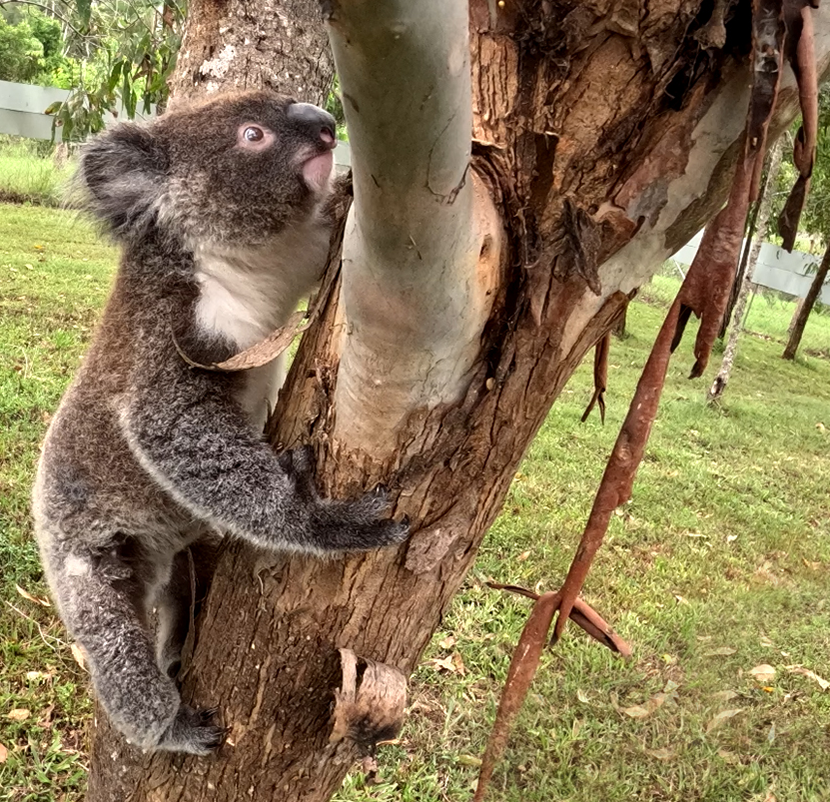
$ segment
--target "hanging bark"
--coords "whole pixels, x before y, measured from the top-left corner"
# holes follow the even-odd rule
[[[782,356],[782,359],[793,360],[799,347],[808,318],[819,296],[830,271],[830,245],[828,245],[816,274],[805,298],[799,309]]]
[[[351,392],[345,430],[340,395],[352,377],[346,359],[350,306],[360,286],[332,290],[318,322],[306,332],[268,434],[283,448],[310,441],[317,450],[320,488],[341,497],[383,480],[396,498],[394,513],[410,515],[413,537],[398,550],[328,561],[259,552],[234,542],[222,554],[202,615],[182,696],[200,707],[219,705],[229,739],[215,760],[138,754],[99,718],[93,753],[89,802],[182,802],[186,800],[316,802],[328,800],[367,743],[349,737],[332,743],[334,690],[344,691],[341,649],[409,675],[461,582],[529,444],[565,383],[585,355],[617,322],[631,292],[723,206],[737,162],[744,163],[744,119],[734,109],[748,106],[750,31],[729,21],[736,4],[719,4],[724,43],[711,25],[712,5],[690,0],[653,2],[647,19],[616,14],[606,1],[505,4],[470,2],[473,156],[470,172],[433,185],[436,204],[464,203],[464,187],[485,195],[499,214],[481,227],[469,284],[482,288],[487,307],[472,338],[477,350],[454,375],[452,391],[395,395],[396,415],[380,421],[371,450],[363,449],[352,423],[371,429],[372,413],[359,405],[363,396],[377,406],[378,392]],[[193,1],[195,17],[179,79],[211,56],[202,43],[221,39],[210,3]],[[366,346],[383,352],[382,331],[393,331],[406,282],[419,281],[414,266],[371,298],[384,327]],[[431,94],[400,93],[387,140],[403,144]],[[387,57],[393,60],[417,19],[413,4],[400,4],[401,24],[385,22]],[[403,217],[390,232],[414,265],[425,242],[400,235],[410,221]],[[789,88],[772,123],[773,137],[791,121],[798,100]],[[355,213],[371,200],[372,169],[356,170]],[[367,1],[328,4],[331,14],[365,14],[365,25],[373,24]],[[456,73],[466,57],[456,50],[435,61]],[[407,330],[393,342],[400,360],[406,357]],[[707,305],[692,293],[682,302],[703,312]],[[672,339],[680,303],[661,342]],[[431,366],[420,364],[426,373],[410,381],[428,384]],[[820,72],[827,68],[828,52],[820,52]],[[423,350],[419,331],[410,346]],[[384,384],[385,374],[365,378]],[[503,228],[504,253],[496,235]],[[364,114],[359,98],[353,114]]]
[[[707,399],[710,404],[721,397],[728,383],[737,350],[739,337],[743,327],[744,313],[751,288],[754,271],[767,231],[773,195],[781,163],[782,147],[782,140],[778,139],[770,154],[766,178],[759,201],[756,226],[757,230],[744,272],[740,279],[741,283],[734,310],[734,318],[720,368],[707,394]]]
[[[726,336],[740,290],[743,285],[743,279],[755,236],[757,221],[761,202],[761,198],[752,205],[746,229],[744,246],[733,286],[717,338],[722,339]]]

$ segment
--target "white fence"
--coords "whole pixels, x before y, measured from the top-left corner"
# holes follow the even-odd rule
[[[753,283],[768,288],[777,290],[799,298],[805,297],[811,285],[816,267],[822,258],[797,251],[790,253],[772,244],[763,243],[753,276]],[[676,262],[686,266],[690,265],[696,253],[703,233],[699,232],[689,243],[681,248],[672,258]],[[830,282],[823,287],[820,299],[823,304],[830,304]]]
[[[64,101],[69,94],[67,90],[0,81],[0,133],[11,134],[34,139],[51,139],[53,118],[42,112],[53,103]]]

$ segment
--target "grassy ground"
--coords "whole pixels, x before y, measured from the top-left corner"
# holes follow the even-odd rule
[[[43,158],[41,152],[45,143],[35,143],[31,141],[7,136],[0,136],[0,201],[10,201],[18,203],[33,202],[41,205],[60,206],[63,188],[72,172],[72,165],[57,166],[52,158]]]
[[[563,642],[545,657],[490,796],[502,802],[628,802],[632,800],[812,802],[830,800],[830,693],[796,666],[830,679],[830,611],[828,573],[830,562],[830,361],[810,355],[830,349],[830,316],[814,317],[808,323],[802,356],[792,365],[779,359],[793,305],[757,297],[748,322],[766,337],[745,337],[722,407],[710,410],[703,402],[706,384],[685,379],[692,360],[686,343],[672,365],[661,412],[632,499],[615,519],[587,586],[587,597],[635,647],[634,659],[624,663],[571,628]],[[78,802],[84,783],[84,728],[90,709],[84,678],[50,609],[37,601],[44,595],[26,505],[39,440],[64,386],[74,370],[105,296],[115,255],[70,214],[0,205],[0,633],[0,802]],[[577,372],[534,443],[475,565],[413,681],[411,714],[399,744],[382,750],[380,783],[370,786],[354,772],[336,799],[436,802],[467,800],[510,657],[529,609],[526,601],[488,590],[484,578],[552,590],[563,579],[608,454],[675,280],[661,277],[645,290],[629,312],[629,337],[612,345],[608,424],[578,422],[591,390],[588,364]],[[775,669],[773,676],[755,676],[751,669],[765,663]]]

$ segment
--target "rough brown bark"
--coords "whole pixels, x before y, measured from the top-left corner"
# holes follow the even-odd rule
[[[798,310],[797,316],[792,326],[786,347],[782,355],[783,359],[793,360],[798,350],[809,315],[813,308],[815,303],[819,296],[830,271],[830,245],[828,245],[816,274],[808,292]]]
[[[181,46],[175,70],[170,82],[172,104],[218,90],[268,87],[303,101],[323,105],[332,86],[334,68],[318,0],[205,0],[190,3]]]
[[[509,3],[492,15],[488,0],[471,0],[471,18],[475,167],[502,213],[510,237],[504,275],[482,336],[481,360],[460,403],[413,410],[391,453],[348,451],[333,436],[333,400],[343,328],[334,292],[322,321],[306,334],[280,402],[271,439],[283,447],[310,440],[318,449],[320,482],[329,493],[345,495],[383,479],[397,495],[396,514],[407,513],[413,522],[413,537],[401,549],[328,562],[263,554],[236,542],[223,553],[200,625],[193,660],[183,688],[184,698],[202,706],[220,705],[229,741],[215,760],[140,755],[100,723],[92,761],[89,802],[185,802],[189,800],[319,802],[329,799],[358,753],[353,744],[328,745],[332,692],[340,683],[338,646],[411,672],[471,563],[483,536],[499,510],[517,466],[556,397],[584,355],[619,319],[630,292],[723,205],[744,116],[746,73],[740,59],[749,51],[748,1],[737,2],[738,22],[725,28],[723,39],[706,35],[710,5],[694,0],[652,1],[645,21],[611,0]],[[178,78],[206,57],[194,22]],[[795,92],[785,89],[774,138],[794,112]],[[218,16],[208,3],[196,10],[205,32],[219,31]],[[720,103],[726,116],[707,122]]]

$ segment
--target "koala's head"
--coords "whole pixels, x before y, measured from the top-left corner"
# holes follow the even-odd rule
[[[216,96],[200,104],[172,111],[147,125],[121,124],[94,138],[83,150],[77,179],[85,186],[91,210],[119,240],[139,241],[152,226],[189,247],[208,242],[248,245],[263,244],[285,227],[308,218],[327,196],[335,143],[335,119],[318,107],[283,98],[262,90]]]

